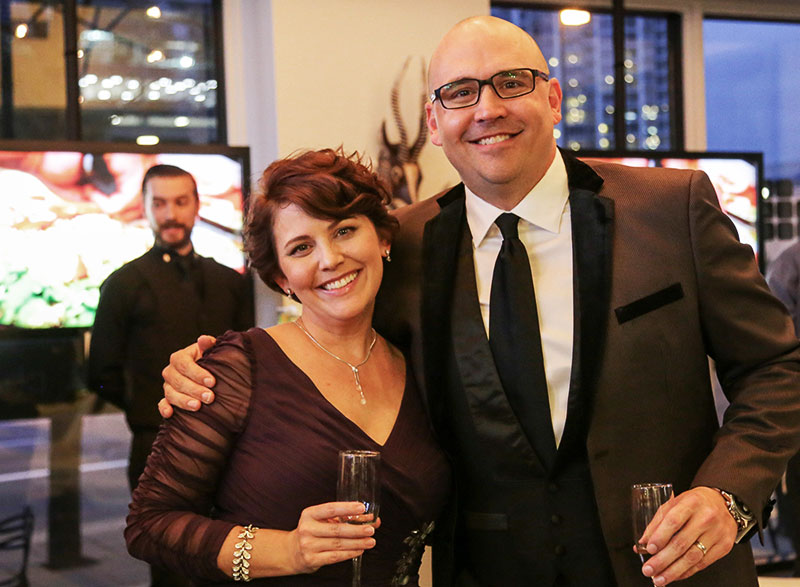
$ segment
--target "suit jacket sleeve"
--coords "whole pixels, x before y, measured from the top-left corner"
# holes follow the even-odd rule
[[[749,247],[734,243],[726,231],[736,231],[730,222],[720,222],[717,198],[706,174],[694,173],[690,186],[690,228],[698,281],[698,299],[702,330],[708,354],[715,361],[718,378],[730,405],[725,413],[723,424],[714,439],[713,449],[696,474],[693,484],[723,488],[735,494],[755,512],[763,510],[782,473],[789,458],[796,453],[800,444],[800,351],[786,309],[770,292],[754,262]]]

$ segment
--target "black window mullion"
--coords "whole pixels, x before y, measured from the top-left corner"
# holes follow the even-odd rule
[[[213,37],[215,40],[214,53],[216,69],[216,78],[218,82],[216,97],[217,138],[214,142],[223,144],[227,144],[226,86],[225,81],[223,29],[222,22],[222,4],[221,0],[214,0],[212,7],[213,15]]]
[[[64,0],[63,5],[64,41],[66,88],[66,139],[71,140],[82,140],[82,130],[80,106],[80,95],[78,81],[79,74],[78,53],[77,8],[77,0]]]
[[[0,69],[2,69],[2,79],[0,79],[0,87],[2,87],[2,104],[0,134],[3,138],[14,138],[13,120],[14,102],[13,86],[12,51],[13,28],[11,21],[10,6],[11,0],[0,0]]]
[[[625,139],[627,134],[625,117],[626,109],[626,87],[624,82],[625,70],[624,64],[625,60],[625,19],[626,13],[623,0],[613,0],[613,7],[612,11],[613,23],[614,69],[614,146],[613,150],[620,151],[624,150],[626,145]]]
[[[670,127],[672,150],[681,151],[685,149],[684,114],[682,56],[683,52],[681,26],[681,20],[679,16],[673,15],[668,17],[667,22],[669,45],[668,59],[669,65],[669,86],[674,89],[670,94]]]

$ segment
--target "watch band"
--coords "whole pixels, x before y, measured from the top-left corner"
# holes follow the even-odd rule
[[[737,525],[737,532],[736,543],[740,542],[746,536],[757,526],[756,516],[741,502],[732,494],[719,488],[715,488],[721,495],[725,501],[728,511]]]

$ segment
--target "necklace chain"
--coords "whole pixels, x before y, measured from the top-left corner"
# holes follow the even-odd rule
[[[371,357],[372,351],[377,339],[377,334],[374,328],[372,330],[372,339],[365,357],[362,361],[355,365],[341,358],[326,348],[306,329],[302,323],[302,318],[298,318],[294,323],[315,345],[335,359],[347,365],[352,371],[354,376],[356,388],[360,395],[360,404],[365,406],[367,402],[360,381],[359,372],[359,368],[363,366]]]

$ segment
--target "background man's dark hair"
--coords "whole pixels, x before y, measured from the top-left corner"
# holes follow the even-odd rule
[[[141,191],[143,198],[145,193],[147,183],[154,178],[181,177],[186,177],[190,179],[193,185],[195,198],[199,198],[198,193],[196,180],[190,173],[179,167],[173,165],[163,164],[157,164],[148,169],[143,178]]]

